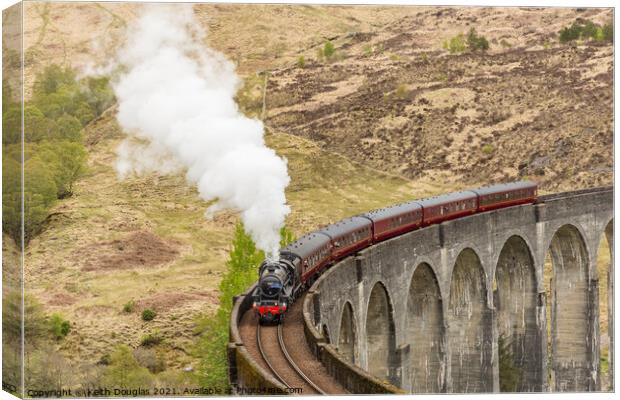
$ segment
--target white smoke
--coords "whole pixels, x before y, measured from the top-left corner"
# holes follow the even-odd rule
[[[234,100],[234,96],[240,83],[233,66],[222,54],[209,48],[204,44],[205,34],[195,21],[191,5],[149,5],[130,32],[126,44],[118,53],[118,61],[125,70],[113,87],[118,100],[117,120],[128,136],[118,148],[117,171],[120,177],[154,171],[165,174],[185,169],[187,180],[197,186],[201,199],[217,201],[207,209],[207,216],[218,210],[230,208],[239,210],[245,227],[256,243],[270,257],[277,257],[279,246],[279,232],[290,209],[286,204],[285,189],[290,182],[286,162],[265,145],[263,123],[257,120],[248,118],[241,114]]]

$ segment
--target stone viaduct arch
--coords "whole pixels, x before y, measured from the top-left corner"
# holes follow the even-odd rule
[[[590,372],[589,361],[590,332],[589,303],[590,299],[589,286],[588,256],[583,237],[578,228],[573,225],[568,224],[560,227],[553,236],[550,245],[550,250],[552,262],[551,295],[551,313],[550,317],[552,338],[551,345],[551,353],[553,362],[551,368],[552,381],[555,387],[561,391],[579,391],[579,382],[585,380]]]
[[[453,267],[451,276],[447,318],[448,326],[448,347],[450,351],[450,362],[452,381],[451,390],[455,392],[488,392],[493,390],[492,374],[490,372],[492,355],[492,349],[489,345],[492,341],[492,320],[491,309],[488,308],[486,280],[478,255],[469,247],[460,252]]]
[[[437,279],[431,267],[426,263],[421,263],[415,270],[409,287],[406,318],[407,342],[411,344],[410,358],[411,366],[411,383],[412,391],[419,393],[437,393],[443,391],[444,387],[442,378],[445,374],[445,351],[442,300]]]
[[[603,235],[613,245],[613,189],[604,188],[543,197],[540,203],[487,212],[427,227],[380,243],[342,261],[324,274],[313,287],[313,321],[318,331],[325,324],[331,335],[330,341],[353,364],[412,393],[435,392],[498,392],[502,389],[521,391],[593,391],[600,387],[598,306],[598,277],[596,271],[596,251]],[[548,297],[545,287],[544,263],[547,253],[551,254],[553,269],[552,289]],[[613,273],[610,273],[608,294],[613,299]],[[547,326],[547,301],[551,306],[550,327]],[[611,306],[608,317],[612,327],[613,311]],[[552,347],[547,352],[548,330]],[[380,356],[380,349],[388,349],[388,354]],[[610,328],[609,341],[613,344],[613,332]]]
[[[352,364],[356,363],[355,343],[356,341],[356,326],[352,306],[348,301],[344,306],[340,323],[340,330],[338,342],[338,351],[343,354],[348,362]]]
[[[521,236],[513,235],[505,242],[500,253],[495,271],[493,302],[495,307],[498,333],[499,379],[500,391],[517,392],[523,392],[536,391],[537,387],[532,385],[540,374],[541,356],[539,349],[542,343],[542,338],[537,325],[537,306],[538,298],[535,266],[530,247]]]
[[[366,315],[366,346],[368,354],[368,371],[373,375],[385,380],[395,382],[394,367],[395,340],[394,329],[393,308],[387,291],[385,287],[381,282],[377,282],[373,287],[369,297]]]

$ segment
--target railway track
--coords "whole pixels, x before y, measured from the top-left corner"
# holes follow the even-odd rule
[[[303,395],[314,395],[327,394],[332,395],[349,393],[342,385],[331,376],[320,360],[316,358],[305,339],[303,317],[303,296],[291,305],[284,324],[259,326],[257,315],[252,309],[248,311],[240,318],[239,331],[240,338],[249,354],[261,369],[263,374],[270,376],[272,381],[277,381],[282,386],[295,389],[288,394]]]
[[[268,367],[271,373],[285,386],[292,389],[301,389],[301,394],[327,394],[315,383],[299,368],[290,355],[286,347],[283,336],[283,324],[279,324],[275,326],[263,326],[257,323],[256,335],[257,345],[258,349],[263,360]]]

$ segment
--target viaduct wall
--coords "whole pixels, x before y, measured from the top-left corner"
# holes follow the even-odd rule
[[[395,386],[410,392],[498,392],[501,386],[516,391],[591,391],[600,389],[599,353],[600,349],[597,254],[601,238],[606,237],[610,245],[611,264],[608,282],[609,326],[613,326],[613,188],[601,188],[542,197],[540,203],[487,212],[421,229],[373,246],[329,269],[313,286],[304,305],[308,341],[330,370],[352,392],[367,384],[379,385],[385,393]],[[611,383],[613,378],[613,329],[609,329],[609,336]],[[551,298],[546,297],[544,276],[551,274]],[[545,257],[551,253],[552,271],[545,272]],[[547,327],[547,312],[551,313],[551,326]],[[376,378],[371,384],[365,373]]]

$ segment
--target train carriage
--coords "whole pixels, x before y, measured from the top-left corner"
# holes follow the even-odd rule
[[[378,241],[385,240],[417,228],[421,225],[422,221],[423,211],[422,206],[415,202],[408,202],[372,211],[361,215],[371,220],[373,224],[373,240]]]
[[[284,248],[281,252],[282,256],[292,259],[298,276],[300,277],[299,285],[304,284],[309,277],[317,273],[329,263],[331,258],[332,246],[330,237],[320,232],[313,232],[302,237]]]
[[[370,220],[363,217],[355,216],[327,226],[319,232],[331,237],[332,249],[332,261],[336,261],[346,256],[371,244],[372,240],[372,224]]]
[[[533,182],[524,181],[495,185],[471,190],[478,195],[478,203],[479,201],[478,211],[487,211],[495,209],[529,203],[535,201],[537,197],[537,184]]]
[[[478,199],[476,193],[469,191],[462,191],[416,201],[423,209],[423,220],[422,225],[424,226],[468,215],[473,214],[477,211],[478,203]]]

